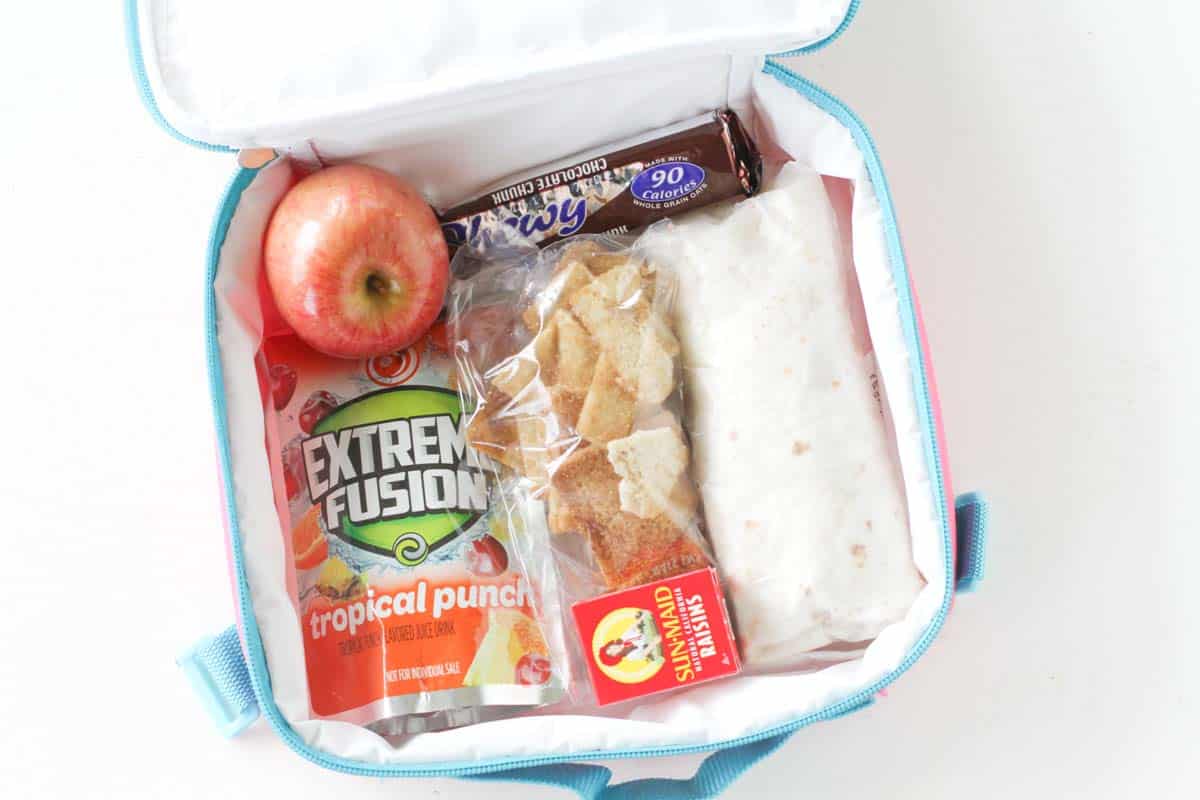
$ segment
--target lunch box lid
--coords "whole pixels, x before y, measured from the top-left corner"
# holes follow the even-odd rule
[[[716,55],[749,57],[809,51],[828,43],[846,28],[860,0],[667,0],[653,4],[638,0],[497,3],[486,0],[447,0],[437,3],[399,3],[394,0],[350,0],[337,4],[307,0],[244,3],[239,0],[126,0],[126,28],[131,61],[143,102],[157,122],[178,139],[205,149],[227,151],[261,147],[284,149],[346,126],[395,123],[398,117],[441,114],[474,103],[483,103],[533,85],[563,87],[586,77],[648,69]],[[597,113],[604,113],[603,98],[598,98]]]

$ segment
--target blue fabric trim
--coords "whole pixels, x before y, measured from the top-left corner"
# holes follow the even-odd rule
[[[582,800],[706,800],[719,796],[739,777],[750,768],[780,748],[797,731],[791,730],[770,737],[717,751],[705,759],[691,779],[642,779],[609,786],[612,771],[603,766],[566,763],[523,768],[472,776],[473,780],[498,780],[554,786],[574,791]],[[869,700],[836,716],[843,716],[871,705],[874,700]]]
[[[203,638],[179,657],[177,663],[184,672],[205,709],[224,736],[233,737],[258,719],[259,711],[236,627],[231,626],[217,636]]]
[[[956,579],[956,591],[962,593],[974,591],[985,575],[986,548],[987,543],[990,505],[984,497],[975,491],[958,496],[955,501],[957,558]]]
[[[524,768],[476,776],[471,779],[499,780],[559,787],[573,791],[583,800],[701,800],[717,797],[742,774],[756,763],[775,751],[794,734],[792,730],[775,736],[719,751],[707,757],[691,779],[642,779],[609,786],[612,771],[603,766],[566,763]]]
[[[797,49],[772,54],[772,57],[785,57],[810,54],[826,47],[843,35],[854,19],[860,8],[861,0],[851,0],[844,17],[838,26],[831,34],[816,42]]]
[[[169,123],[161,112],[154,97],[145,68],[144,57],[140,39],[140,33],[137,9],[137,0],[126,0],[124,5],[126,42],[133,77],[143,105],[157,124],[172,137],[187,144],[212,152],[236,152],[235,148],[204,142],[190,137],[180,132]]]

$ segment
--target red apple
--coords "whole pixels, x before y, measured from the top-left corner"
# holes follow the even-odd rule
[[[413,187],[385,171],[361,165],[340,165],[321,170],[302,179],[286,194],[274,212],[266,233],[264,256],[266,276],[279,312],[302,340],[321,353],[348,358],[370,357],[402,349],[419,339],[438,317],[449,278],[448,250],[434,212]]]

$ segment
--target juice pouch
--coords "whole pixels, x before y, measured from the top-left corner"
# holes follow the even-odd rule
[[[294,595],[302,631],[312,712],[319,717],[355,722],[389,735],[465,724],[504,711],[483,707],[540,705],[559,698],[565,677],[553,667],[554,636],[549,643],[539,620],[557,618],[558,611],[541,607],[541,597],[554,598],[552,569],[507,522],[520,516],[489,511],[496,489],[479,455],[466,445],[464,415],[451,380],[454,365],[436,336],[429,336],[406,350],[366,360],[345,360],[318,354],[289,332],[267,337],[262,351],[268,446],[280,458],[275,464],[277,504],[294,563]]]

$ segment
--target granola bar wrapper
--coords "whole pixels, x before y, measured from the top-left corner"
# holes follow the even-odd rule
[[[463,245],[486,246],[493,241],[502,242],[515,234],[542,246],[580,234],[626,234],[665,218],[731,198],[752,196],[758,191],[762,174],[762,157],[734,111],[723,108],[623,142],[540,167],[508,179],[468,201],[444,211],[438,216],[451,251]]]
[[[523,518],[496,504],[501,490],[475,450],[466,446],[466,425],[442,326],[407,350],[360,361],[331,358],[314,352],[285,329],[266,336],[259,363],[277,503],[287,541],[298,621],[302,632],[312,713],[315,717],[359,723],[389,736],[471,723],[558,700],[566,678],[560,628],[543,623],[559,617],[552,564],[512,527]]]
[[[713,566],[696,489],[690,474],[691,448],[681,421],[683,406],[678,345],[672,317],[677,277],[644,257],[628,237],[579,236],[539,250],[523,239],[459,249],[451,269],[457,277],[451,288],[450,326],[464,407],[473,409],[466,428],[467,441],[503,479],[511,494],[504,501],[521,514],[521,529],[546,531],[566,605]]]

